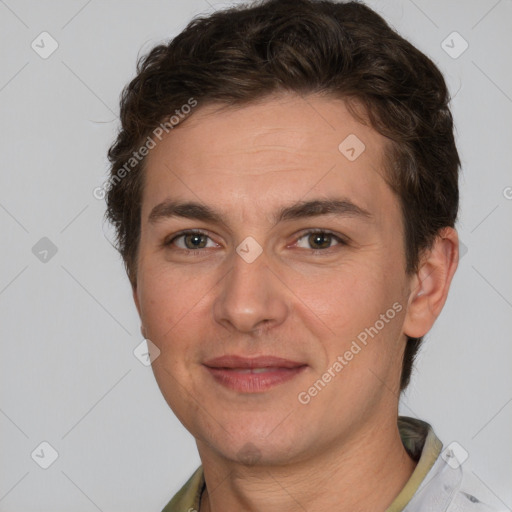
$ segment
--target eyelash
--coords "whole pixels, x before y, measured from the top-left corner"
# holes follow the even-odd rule
[[[331,235],[331,237],[337,241],[339,246],[344,246],[348,245],[347,241],[328,229],[315,229],[307,230],[298,235],[297,241],[309,235],[318,233],[323,234]],[[208,234],[200,230],[185,230],[180,232],[167,241],[163,243],[164,247],[168,247],[172,245],[175,240],[187,235],[203,235],[210,238]],[[186,255],[200,256],[204,249],[196,249],[194,250],[178,248],[181,253]],[[333,246],[326,249],[311,249],[311,253],[314,255],[321,255],[330,254],[330,250],[337,246]]]

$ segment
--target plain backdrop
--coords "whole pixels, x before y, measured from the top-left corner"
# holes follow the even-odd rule
[[[134,76],[136,58],[158,43],[177,35],[194,15],[226,6],[209,0],[100,1],[92,0],[56,1],[0,0],[0,122],[1,126],[0,221],[1,230],[0,275],[0,433],[0,512],[160,511],[200,463],[193,438],[176,419],[159,392],[150,367],[144,366],[133,353],[141,342],[140,325],[121,260],[111,245],[112,229],[102,221],[105,205],[92,194],[107,176],[106,152],[118,129],[118,100],[123,86]],[[433,59],[444,73],[453,97],[452,105],[462,163],[459,233],[464,249],[445,309],[424,343],[409,390],[402,399],[400,413],[429,421],[445,446],[456,441],[469,455],[463,466],[477,476],[487,492],[509,509],[512,505],[512,270],[512,174],[511,170],[512,78],[509,53],[512,46],[512,2],[508,0],[450,1],[374,0],[369,3],[404,36]]]

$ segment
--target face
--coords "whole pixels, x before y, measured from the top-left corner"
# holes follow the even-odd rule
[[[405,338],[402,328],[411,284],[405,273],[403,230],[399,201],[384,180],[383,155],[386,139],[368,126],[359,123],[349,113],[343,101],[310,96],[305,99],[290,93],[237,109],[201,106],[186,122],[169,133],[147,157],[135,299],[146,335],[161,351],[153,363],[154,375],[169,406],[198,441],[199,449],[233,461],[250,458],[270,464],[302,460],[347,441],[351,435],[391,418],[396,422],[396,404]]]

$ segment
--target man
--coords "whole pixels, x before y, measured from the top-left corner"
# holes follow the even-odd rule
[[[107,199],[109,220],[114,224],[158,384],[171,409],[195,438],[202,464],[163,511],[418,511],[493,510],[475,497],[454,453],[446,451],[427,422],[398,416],[399,395],[408,385],[417,348],[443,308],[458,261],[457,215],[459,162],[445,81],[433,62],[393,31],[378,14],[361,4],[302,0],[271,0],[198,18],[168,44],[156,47],[139,63],[138,74],[124,91],[121,103],[121,130],[109,153],[112,169]]]

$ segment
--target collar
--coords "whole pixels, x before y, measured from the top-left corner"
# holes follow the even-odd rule
[[[407,504],[413,497],[437,459],[442,449],[442,444],[429,424],[421,420],[404,416],[398,416],[398,425],[400,436],[405,448],[409,454],[418,463],[406,484],[385,512],[402,512]],[[205,488],[203,467],[200,466],[161,512],[167,512],[200,511],[201,494]]]

